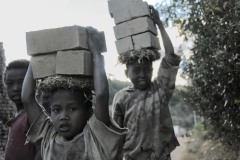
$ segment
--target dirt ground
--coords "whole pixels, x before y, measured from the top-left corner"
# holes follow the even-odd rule
[[[178,140],[180,144],[181,145],[177,147],[171,154],[171,156],[172,160],[185,160],[183,159],[184,157],[184,156],[187,152],[187,140],[182,137],[177,137]]]

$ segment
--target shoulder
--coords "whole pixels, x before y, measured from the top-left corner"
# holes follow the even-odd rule
[[[130,86],[128,86],[124,88],[119,91],[115,94],[114,98],[121,98],[127,96],[129,92],[132,92],[132,87]]]
[[[129,93],[132,92],[132,87],[128,86],[129,87],[126,87],[117,92],[114,96],[114,102],[124,99],[129,96]]]

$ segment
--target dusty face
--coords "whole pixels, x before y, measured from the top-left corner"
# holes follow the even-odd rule
[[[151,81],[153,68],[152,67],[152,63],[149,61],[145,59],[144,59],[139,63],[137,60],[127,65],[126,75],[131,81],[136,89],[144,90],[150,85]]]
[[[6,72],[6,74],[5,81],[8,95],[11,100],[17,105],[22,103],[21,98],[21,92],[24,78],[27,70],[25,69],[11,69]]]
[[[51,117],[55,130],[62,136],[68,140],[70,140],[83,131],[84,126],[86,125],[87,121],[90,116],[91,111],[87,109],[85,102],[84,104],[85,99],[84,98],[82,94],[82,96],[78,93],[69,91],[64,89],[62,89],[54,92],[51,97]]]

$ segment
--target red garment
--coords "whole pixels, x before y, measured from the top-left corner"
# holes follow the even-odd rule
[[[26,140],[26,134],[29,128],[29,126],[27,118],[27,113],[24,111],[23,111],[20,113],[15,117],[7,122],[7,125],[10,127],[8,136],[8,140],[5,152],[5,160],[34,160],[35,154],[36,154],[36,150],[34,145],[29,143],[25,144]]]

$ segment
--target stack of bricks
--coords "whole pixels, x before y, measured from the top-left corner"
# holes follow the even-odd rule
[[[28,32],[26,34],[27,47],[27,51],[28,55],[32,56],[31,61],[33,72],[34,78],[36,79],[58,74],[65,75],[77,75],[92,76],[93,72],[92,67],[92,56],[89,50],[88,45],[88,39],[87,30],[85,27],[77,26],[67,26],[67,27],[48,29],[38,31]],[[99,32],[101,39],[101,52],[106,52],[106,47],[104,34],[103,32]]]
[[[7,94],[6,89],[4,85],[3,78],[4,71],[5,69],[5,58],[3,46],[2,42],[0,42],[0,160],[3,160],[5,148],[7,140],[8,133],[8,129],[4,124],[13,116],[14,112],[14,108],[12,103],[8,97]]]
[[[142,0],[110,0],[109,2],[108,0],[109,11],[112,18],[113,16],[116,26],[114,26],[114,31],[116,39],[116,47],[119,54],[120,54],[127,51],[135,50],[145,48],[147,48],[159,50],[160,48],[159,40],[157,36],[157,29],[152,19],[151,18],[151,11],[147,2],[143,2]]]

